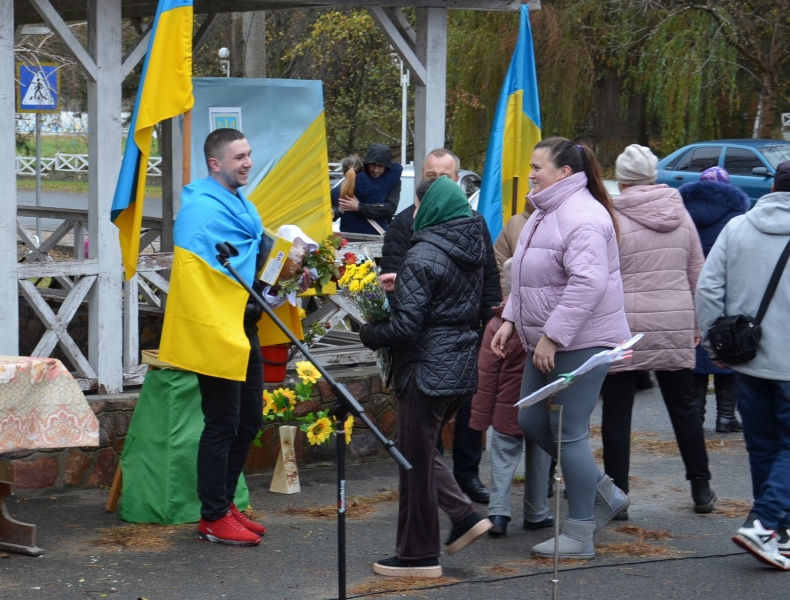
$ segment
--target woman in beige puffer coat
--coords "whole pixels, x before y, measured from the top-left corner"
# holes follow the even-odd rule
[[[705,260],[696,228],[677,190],[666,185],[655,185],[657,159],[648,148],[634,144],[628,147],[617,159],[616,174],[621,194],[614,202],[620,228],[619,251],[627,320],[633,334],[643,333],[644,337],[634,348],[633,360],[614,363],[602,387],[603,406],[602,429],[605,471],[623,491],[628,491],[631,420],[637,371],[654,370],[673,426],[692,492],[696,513],[707,513],[713,511],[715,496],[709,485],[710,474],[701,418],[694,401],[693,374],[695,363],[695,348],[700,338],[694,308],[694,291]]]

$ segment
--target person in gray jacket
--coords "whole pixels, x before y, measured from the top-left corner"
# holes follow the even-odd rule
[[[736,532],[733,541],[751,553],[760,561],[782,570],[790,570],[790,364],[787,359],[790,354],[790,269],[786,268],[762,321],[762,336],[755,359],[741,364],[726,365],[716,358],[707,331],[719,317],[741,314],[752,316],[756,314],[776,264],[790,238],[790,160],[777,165],[772,192],[760,198],[750,211],[729,221],[717,239],[709,254],[696,289],[696,308],[703,344],[718,367],[730,366],[735,372],[739,409],[742,419],[752,478],[754,503],[745,523]]]

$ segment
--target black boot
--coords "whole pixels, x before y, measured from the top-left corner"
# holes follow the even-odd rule
[[[693,373],[693,386],[694,402],[697,407],[700,414],[703,425],[704,425],[706,410],[706,399],[709,382],[709,376],[706,374],[701,374]]]
[[[700,479],[701,480],[690,480],[691,492],[694,503],[694,511],[699,514],[707,514],[713,511],[716,499],[716,495],[710,486],[709,481]]]
[[[716,431],[720,433],[735,432],[739,432],[743,431],[743,427],[737,418],[735,414],[737,395],[735,380],[734,375],[730,374],[723,374],[719,375],[715,375],[714,379],[717,407]]]

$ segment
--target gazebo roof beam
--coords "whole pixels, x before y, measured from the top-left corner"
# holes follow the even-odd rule
[[[389,8],[398,7],[489,10],[517,10],[522,3],[520,0],[294,0],[194,0],[194,9],[197,14],[239,12],[316,7],[347,6],[367,7],[376,6]],[[86,0],[52,0],[51,4],[64,21],[81,21],[87,19]],[[154,16],[157,4],[156,0],[122,0],[122,16],[128,18]],[[28,0],[14,0],[15,25],[43,23],[42,18],[36,11]]]

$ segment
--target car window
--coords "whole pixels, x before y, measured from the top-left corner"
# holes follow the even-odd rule
[[[721,147],[701,147],[695,149],[682,158],[677,164],[675,170],[680,171],[701,172],[711,167],[718,165],[719,158],[721,151]]]
[[[790,144],[785,145],[766,146],[759,149],[760,153],[765,157],[774,169],[782,162],[790,160]]]
[[[751,150],[743,148],[737,148],[731,147],[726,149],[724,167],[730,175],[751,175],[754,168],[765,166],[758,156]]]

